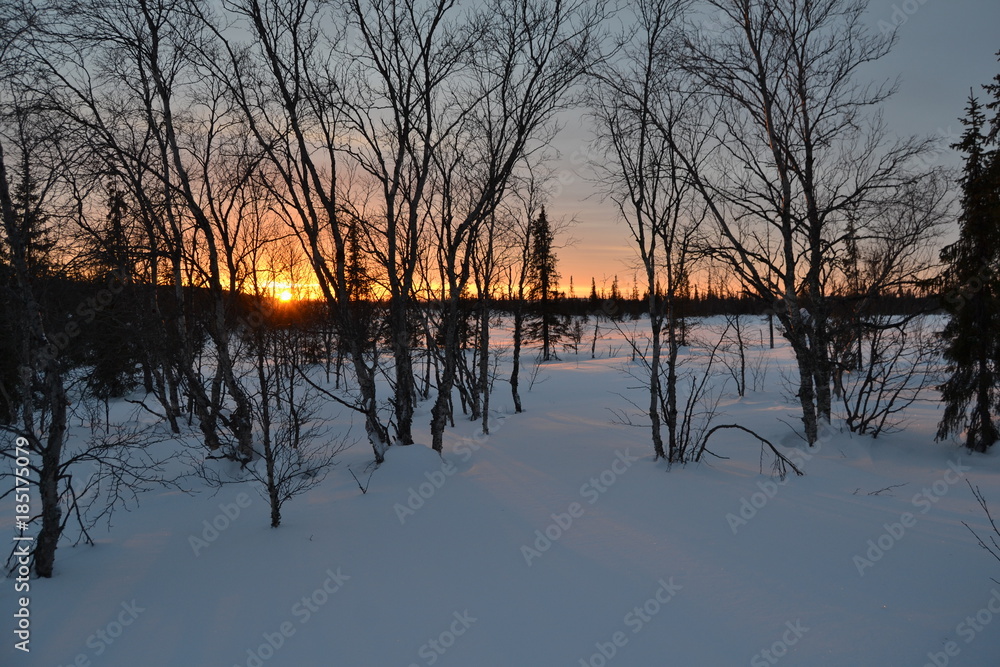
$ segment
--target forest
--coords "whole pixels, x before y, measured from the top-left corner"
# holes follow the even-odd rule
[[[151,493],[252,488],[266,500],[269,526],[278,529],[291,500],[316,492],[350,449],[367,453],[349,472],[362,497],[398,449],[427,446],[446,462],[465,421],[483,438],[545,405],[534,389],[567,360],[618,358],[631,394],[608,399],[611,423],[643,433],[645,461],[672,470],[716,458],[734,442],[760,448],[760,465],[784,485],[835,432],[872,442],[907,429],[910,409],[934,402],[934,446],[983,455],[1000,437],[1000,76],[970,95],[956,144],[893,133],[881,112],[896,83],[868,79],[868,68],[892,52],[896,31],[873,29],[866,0],[488,0],[464,4],[453,0],[12,0],[0,6],[0,374],[0,498],[17,505],[17,535],[30,535],[30,557],[16,539],[6,565],[11,576],[54,577],[58,547],[95,542],[93,533]],[[556,137],[568,117],[584,123],[593,141],[585,165],[635,261],[620,281],[562,274],[559,261],[573,221],[554,210]],[[773,390],[765,356],[777,346],[784,359],[780,381],[789,416],[780,425],[726,418],[726,402]],[[993,536],[996,526],[975,533],[980,546],[1000,558]],[[959,152],[960,173],[936,159],[943,149]]]

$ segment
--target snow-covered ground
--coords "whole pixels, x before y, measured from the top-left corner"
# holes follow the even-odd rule
[[[193,494],[162,491],[144,495],[138,511],[116,514],[111,532],[99,531],[97,547],[63,547],[57,553],[57,577],[31,581],[31,653],[14,650],[14,581],[3,581],[0,665],[162,667],[406,667],[429,665],[472,667],[806,665],[811,666],[1000,665],[1000,564],[978,546],[962,521],[986,535],[988,525],[965,480],[977,485],[1000,515],[1000,454],[974,455],[932,440],[939,408],[931,401],[912,406],[906,430],[874,440],[841,431],[836,422],[817,447],[807,452],[791,427],[799,424],[780,375],[790,373],[788,349],[751,348],[769,359],[765,390],[740,399],[726,394],[717,422],[747,425],[782,447],[807,473],[781,481],[769,475],[769,458],[751,436],[733,430],[716,433],[709,447],[718,457],[670,471],[653,457],[647,429],[616,424],[610,409],[631,409],[623,396],[642,402],[638,381],[622,371],[630,355],[618,336],[610,335],[598,343],[600,358],[563,352],[562,361],[544,365],[520,415],[514,415],[506,384],[496,383],[492,435],[482,437],[468,420],[448,431],[444,460],[424,445],[391,449],[363,495],[347,468],[365,480],[370,451],[360,444],[347,451],[322,486],[285,504],[281,528],[269,529],[268,505],[252,484]],[[11,503],[0,518],[2,534],[13,535]],[[422,429],[430,417],[425,404],[417,417]]]

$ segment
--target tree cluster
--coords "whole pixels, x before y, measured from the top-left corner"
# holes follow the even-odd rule
[[[79,402],[122,396],[141,387],[144,398],[131,401],[178,437],[191,425],[200,436],[205,474],[216,483],[228,481],[210,462],[231,461],[263,485],[278,526],[281,503],[322,477],[339,445],[320,448],[314,408],[320,400],[360,414],[377,463],[391,444],[411,444],[416,401],[432,397],[431,445],[441,451],[455,391],[488,428],[490,300],[502,290],[502,273],[520,270],[522,286],[536,284],[526,263],[517,270],[516,251],[536,237],[532,170],[577,82],[602,52],[603,4],[581,0],[559,3],[494,0],[469,8],[448,0],[272,0],[218,4],[197,0],[26,2],[4,4],[2,29],[0,201],[3,205],[3,317],[0,415],[12,434],[27,434],[36,455],[42,526],[34,557],[37,574],[48,577],[65,520],[62,507],[72,488],[66,478],[68,423]],[[320,301],[324,309],[313,331],[282,319],[298,300]],[[479,300],[475,364],[468,363],[468,296],[474,287]],[[316,385],[308,369],[329,358],[337,359],[335,390]],[[388,403],[377,387],[388,378]]]

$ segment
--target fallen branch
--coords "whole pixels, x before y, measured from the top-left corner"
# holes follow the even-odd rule
[[[770,441],[751,430],[745,427],[735,424],[716,425],[708,431],[702,440],[697,456],[695,460],[700,461],[702,453],[706,450],[708,441],[712,434],[721,429],[737,429],[746,432],[759,440],[763,445],[767,445],[775,455],[776,459],[773,469],[777,472],[781,479],[784,479],[787,473],[786,465],[792,469],[799,476],[805,475],[797,466],[777,449]]]
[[[367,482],[363,485],[353,471],[349,467],[348,469],[349,471],[354,478],[362,493],[364,496],[367,492],[368,486],[370,485],[370,481],[375,470],[373,469],[369,475]]]

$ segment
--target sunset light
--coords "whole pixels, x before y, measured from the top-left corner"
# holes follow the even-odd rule
[[[281,280],[274,280],[262,281],[255,286],[252,291],[262,296],[268,297],[283,303],[312,301],[323,298],[318,284],[288,277],[283,275]]]

